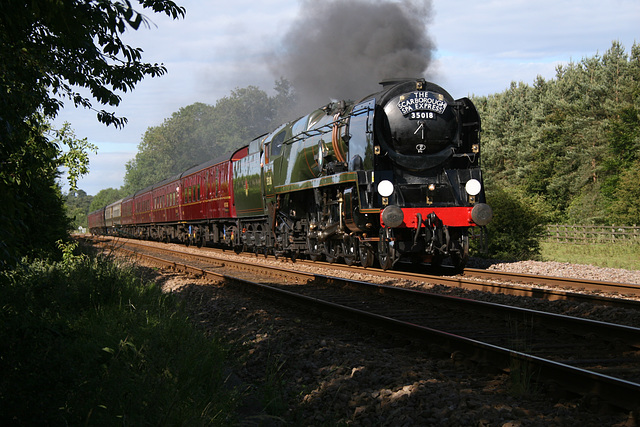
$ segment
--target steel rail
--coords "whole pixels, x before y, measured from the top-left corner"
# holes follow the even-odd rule
[[[587,291],[612,292],[629,295],[640,296],[640,285],[635,284],[621,283],[574,278],[550,276],[543,276],[532,274],[516,273],[484,270],[480,269],[469,269],[464,270],[465,276],[469,276],[492,280],[503,280],[561,287],[569,287],[573,289],[582,289]]]

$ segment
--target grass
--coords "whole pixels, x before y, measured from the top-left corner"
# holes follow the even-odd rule
[[[565,243],[541,242],[541,256],[543,261],[553,261],[583,264],[588,264],[602,267],[621,268],[631,270],[640,270],[640,244],[620,243],[613,244],[597,243],[584,245],[580,245]]]
[[[60,262],[36,261],[24,262],[14,269],[0,272],[0,419],[1,425],[229,425],[237,421],[237,409],[242,400],[238,393],[226,386],[223,374],[227,353],[223,345],[207,337],[193,326],[176,298],[162,293],[154,284],[142,282],[132,271],[122,268],[107,260],[73,255],[68,247],[64,248],[64,260]]]

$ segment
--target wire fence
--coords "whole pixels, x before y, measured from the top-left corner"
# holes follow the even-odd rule
[[[620,226],[612,225],[608,226],[586,225],[568,225],[554,224],[547,226],[543,240],[547,242],[582,244],[601,243],[625,243],[640,244],[640,226]]]

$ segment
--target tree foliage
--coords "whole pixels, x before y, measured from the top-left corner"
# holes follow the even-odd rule
[[[115,112],[95,109],[94,104],[117,107],[121,99],[119,93],[130,91],[144,76],[160,76],[166,71],[163,65],[142,62],[142,49],[125,45],[120,36],[127,30],[135,30],[148,22],[144,15],[134,9],[130,1],[110,0],[29,1],[5,0],[0,3],[0,121],[0,203],[7,208],[2,211],[0,234],[0,266],[25,254],[53,244],[60,236],[49,235],[49,231],[64,229],[64,222],[49,222],[65,217],[57,215],[63,197],[54,183],[60,161],[72,167],[72,175],[83,172],[86,150],[91,148],[85,140],[78,141],[64,127],[57,140],[72,142],[69,152],[63,153],[54,139],[48,138],[46,121],[57,115],[65,99],[78,106],[95,110],[99,121],[108,125],[123,126],[127,118],[115,116]],[[185,10],[169,0],[138,0],[140,7],[177,18],[184,15]],[[83,88],[90,96],[81,94]]]
[[[0,269],[13,263],[17,257],[27,254],[43,254],[56,250],[55,242],[66,236],[67,222],[60,189],[55,182],[58,173],[56,160],[59,149],[53,144],[43,144],[43,136],[49,127],[35,116],[30,122],[34,128],[24,136],[28,138],[14,157],[18,167],[24,167],[19,173],[5,174],[9,167],[4,163],[0,173],[0,225]]]
[[[231,94],[218,100],[215,105],[197,103],[181,108],[159,126],[148,128],[140,144],[135,158],[127,163],[124,190],[126,194],[132,193],[183,171],[193,166],[245,145],[254,138],[272,129],[283,121],[283,117],[291,118],[291,106],[296,102],[292,88],[286,80],[278,80],[275,87],[276,93],[273,97],[257,87],[236,88]]]
[[[108,205],[124,197],[128,194],[121,189],[115,189],[110,187],[106,189],[100,190],[92,199],[87,212],[88,213],[92,212]]]
[[[101,105],[118,106],[121,100],[118,91],[125,92],[132,90],[145,76],[160,76],[166,72],[165,66],[142,62],[142,49],[126,45],[120,36],[128,29],[136,30],[142,25],[148,25],[148,19],[133,8],[130,1],[102,0],[88,2],[83,0],[59,1],[34,1],[4,0],[0,8],[0,55],[3,59],[0,69],[1,82],[7,89],[5,102],[17,108],[12,117],[2,117],[8,121],[14,119],[16,123],[40,109],[45,116],[55,116],[62,105],[61,97],[69,99],[77,106],[93,108],[92,100],[78,92],[77,87],[88,89],[95,100]],[[169,0],[138,0],[140,6],[176,18],[184,16],[185,10]],[[126,123],[126,118],[118,117],[112,112],[101,110],[97,112],[98,120],[106,124],[121,126]]]
[[[57,146],[60,153],[57,157],[57,163],[67,170],[68,179],[71,192],[78,190],[77,185],[78,179],[89,172],[89,152],[97,153],[98,147],[93,144],[88,142],[87,138],[80,139],[76,138],[75,134],[68,122],[65,122],[61,130],[56,130],[54,144]],[[62,150],[61,146],[68,147]]]
[[[79,227],[87,228],[87,215],[92,201],[94,197],[89,195],[83,190],[79,190],[75,191],[71,191],[65,195],[65,204],[67,217],[69,218],[71,228],[77,231]]]
[[[630,198],[637,190],[637,172],[640,155],[640,45],[634,44],[629,55],[618,42],[613,42],[612,47],[603,54],[557,67],[555,79],[547,81],[539,76],[532,85],[513,82],[505,92],[475,99],[483,121],[483,166],[487,183],[494,188],[516,189],[526,195],[541,197],[549,205],[549,220],[576,223],[615,223],[640,224],[640,216],[637,209],[631,208],[638,203]]]

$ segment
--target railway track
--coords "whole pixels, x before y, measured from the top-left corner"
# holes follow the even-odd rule
[[[595,304],[626,309],[640,310],[640,285],[570,278],[474,269],[465,269],[463,275],[453,275],[444,268],[441,274],[436,275],[413,271],[409,265],[403,270],[398,271],[333,264],[318,261],[296,260],[295,265],[304,266],[312,270],[324,270],[328,268],[350,274],[357,273],[375,276],[390,280],[410,281],[430,285],[442,285],[461,289],[529,297],[552,301],[562,300]],[[202,250],[212,254],[221,253],[221,249],[203,248]],[[132,244],[144,245],[146,243],[135,240],[121,239]],[[256,255],[243,253],[239,255],[251,259]]]
[[[640,285],[598,281],[592,280],[495,271],[467,268],[462,275],[446,275],[447,271],[439,275],[432,275],[413,271],[409,269],[398,271],[385,271],[369,268],[356,267],[307,261],[299,261],[303,263],[345,271],[356,271],[368,274],[373,274],[392,279],[410,280],[427,284],[437,284],[464,289],[518,296],[523,296],[543,299],[551,301],[562,300],[581,302],[624,308],[640,309]],[[613,296],[598,295],[594,293],[605,293]]]
[[[251,262],[234,262],[206,255],[187,254],[163,248],[144,249],[138,246],[133,250],[139,255],[143,252],[162,251],[162,256],[143,254],[151,261],[196,274],[218,277],[274,297],[286,299],[341,318],[353,319],[374,328],[420,340],[452,355],[454,362],[493,367],[509,371],[521,381],[550,385],[583,395],[592,395],[614,406],[637,411],[640,400],[640,329],[631,327],[553,314],[520,308],[422,292],[399,287],[380,285],[261,265]]]

